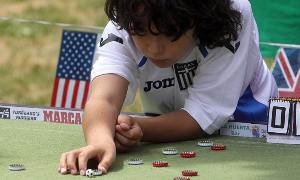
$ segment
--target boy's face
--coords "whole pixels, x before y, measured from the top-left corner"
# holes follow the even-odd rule
[[[172,39],[166,36],[161,34],[159,35],[154,35],[150,33],[146,33],[145,35],[141,36],[137,35],[133,35],[132,38],[136,46],[152,63],[161,68],[164,68],[169,67],[175,64],[177,60],[178,60],[186,55],[191,52],[196,43],[195,44],[195,39],[193,35],[193,30],[189,30],[178,39],[176,41],[172,41]]]

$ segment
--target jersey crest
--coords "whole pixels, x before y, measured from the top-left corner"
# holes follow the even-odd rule
[[[184,90],[186,89],[193,84],[193,77],[195,76],[195,72],[198,66],[197,60],[192,61],[187,63],[178,63],[174,65],[174,69],[176,76],[177,81],[179,85],[180,90]]]

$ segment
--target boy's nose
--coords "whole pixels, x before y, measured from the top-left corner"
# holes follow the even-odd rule
[[[161,54],[164,50],[163,44],[161,42],[157,36],[153,36],[153,39],[152,37],[148,44],[148,52],[155,56]]]

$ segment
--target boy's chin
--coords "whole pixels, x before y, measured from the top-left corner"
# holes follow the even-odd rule
[[[168,68],[173,66],[175,64],[173,63],[168,62],[170,63],[163,62],[156,63],[158,62],[156,62],[154,63],[157,67],[162,68]]]

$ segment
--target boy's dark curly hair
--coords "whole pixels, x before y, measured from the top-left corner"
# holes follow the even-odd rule
[[[118,25],[120,29],[124,29],[133,35],[143,35],[149,31],[154,35],[163,34],[171,38],[175,41],[188,30],[195,28],[194,35],[200,39],[201,45],[211,48],[223,46],[230,41],[237,40],[239,31],[242,27],[241,22],[241,13],[233,9],[231,0],[106,0],[105,11],[109,19]],[[157,30],[153,31],[153,24]]]

